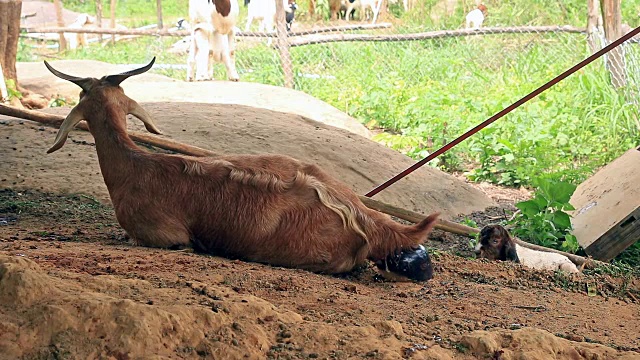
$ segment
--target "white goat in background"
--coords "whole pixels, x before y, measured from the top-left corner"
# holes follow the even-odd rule
[[[250,31],[250,27],[254,19],[256,20],[260,20],[258,31],[261,32],[275,32],[276,8],[275,0],[251,0],[248,5],[248,12],[247,21],[245,25],[245,30],[246,32]],[[283,0],[283,7],[286,13],[291,14],[294,10],[292,7],[293,2],[289,2],[288,0]]]
[[[486,14],[487,10],[486,5],[480,4],[477,8],[471,11],[466,15],[465,22],[465,27],[468,29],[478,29],[482,27]]]
[[[76,49],[80,46],[85,47],[87,44],[87,37],[86,33],[64,33],[64,37],[67,43],[68,49]],[[78,16],[74,22],[68,25],[69,28],[79,29],[95,23],[95,18],[85,13]]]

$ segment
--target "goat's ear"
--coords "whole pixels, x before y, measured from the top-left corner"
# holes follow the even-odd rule
[[[150,114],[135,101],[130,99],[130,102],[128,114],[130,114],[136,117],[141,120],[144,124],[146,129],[150,132],[156,134],[161,134],[160,130],[155,125]]]
[[[54,144],[46,153],[51,153],[61,148],[64,144],[70,132],[80,121],[84,119],[84,115],[82,111],[79,106],[75,106],[70,112],[64,120],[61,125],[57,134]]]

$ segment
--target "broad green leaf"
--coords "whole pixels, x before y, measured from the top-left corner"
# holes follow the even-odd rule
[[[504,161],[508,163],[512,162],[515,158],[513,154],[509,153],[503,156]]]
[[[565,240],[562,243],[562,249],[568,252],[573,253],[577,252],[580,246],[578,242],[577,243],[577,238],[573,235],[569,234],[565,236]]]
[[[567,213],[561,210],[557,210],[557,211],[553,213],[553,223],[557,226],[555,227],[561,230],[568,229],[572,228],[571,227],[571,219]]]
[[[552,201],[556,201],[562,203],[569,203],[569,201],[576,188],[576,185],[566,182],[557,182],[550,185],[548,189],[548,193],[550,196]]]
[[[524,215],[528,217],[532,217],[534,216],[542,210],[537,202],[533,200],[527,200],[529,201],[520,202],[514,205],[522,212],[523,216]]]
[[[540,210],[538,211],[542,211],[548,207],[549,203],[548,199],[547,199],[543,196],[537,193],[533,200],[534,201],[535,201],[538,206]]]

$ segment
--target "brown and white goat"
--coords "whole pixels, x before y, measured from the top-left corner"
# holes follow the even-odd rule
[[[187,63],[187,81],[199,80],[210,80],[213,76],[213,62],[224,63],[228,79],[232,81],[238,81],[239,77],[235,65],[235,28],[239,13],[239,6],[237,0],[189,0],[189,12],[191,32]]]
[[[151,153],[136,146],[126,133],[126,117],[128,113],[140,119],[149,132],[160,133],[148,113],[135,101],[126,96],[119,84],[130,76],[140,74],[150,69],[154,61],[142,68],[101,78],[80,78],[64,74],[54,69],[45,61],[47,68],[58,77],[71,81],[82,88],[79,101],[63,122],[49,153],[61,149],[69,133],[79,121],[85,120],[95,141],[99,164],[115,210],[117,220],[132,239],[145,246],[171,248],[191,246],[197,251],[275,265],[328,273],[346,272],[370,259],[383,268],[386,259],[420,246],[437,221],[437,213],[412,226],[400,225],[388,216],[365,207],[352,190],[316,166],[283,155],[234,155],[215,157],[197,157]],[[430,260],[421,264],[430,279],[432,270]],[[392,263],[398,269],[405,265]]]
[[[369,20],[369,10],[372,15],[371,19],[373,24],[377,20],[379,11],[379,7],[381,6],[381,0],[346,0],[345,3],[346,7],[345,18],[346,21],[350,21],[350,15],[353,11],[357,9],[361,20]]]
[[[575,264],[565,256],[557,253],[538,251],[521,246],[515,243],[506,229],[500,225],[487,225],[480,231],[480,238],[475,250],[478,257],[493,260],[511,261],[524,264],[524,266],[536,269],[554,271],[558,270],[571,273],[578,273],[579,271]]]
[[[477,8],[471,11],[466,15],[465,20],[465,27],[468,29],[477,29],[481,28],[485,19],[487,12],[487,8],[484,4],[480,4]]]

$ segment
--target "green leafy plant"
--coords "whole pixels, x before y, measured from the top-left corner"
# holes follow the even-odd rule
[[[473,238],[469,239],[468,245],[470,249],[475,249],[476,245],[478,244],[479,240],[480,233],[479,232],[475,234],[474,234]],[[471,227],[476,228],[478,227],[477,222],[472,219],[465,217],[460,223],[467,226]]]
[[[538,179],[538,188],[535,193],[533,199],[521,202],[515,205],[519,210],[515,217],[508,223],[514,226],[513,234],[521,238],[546,247],[554,248],[573,253],[579,250],[579,245],[575,236],[571,234],[572,227],[568,211],[575,210],[569,201],[576,188],[572,183],[543,179]]]
[[[58,94],[55,95],[49,102],[48,106],[51,107],[58,107],[71,106],[75,105],[75,104],[71,102],[67,102],[67,100],[63,97]]]
[[[9,99],[13,98],[22,99],[23,95],[22,94],[17,88],[15,81],[12,79],[6,79],[5,82],[7,89]]]

